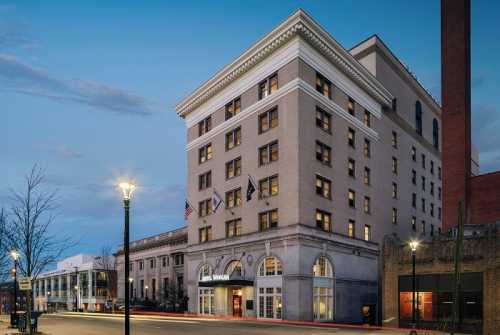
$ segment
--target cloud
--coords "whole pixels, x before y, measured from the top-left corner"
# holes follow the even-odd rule
[[[43,97],[49,99],[62,103],[74,103],[89,106],[96,109],[107,111],[122,115],[128,115],[147,116],[155,112],[156,108],[148,101],[143,97],[134,94],[119,88],[108,86],[94,81],[82,80],[66,80],[58,78],[43,70],[36,68],[24,63],[12,55],[0,54],[0,91],[13,92],[33,96]]]
[[[472,141],[479,151],[480,157],[480,167],[481,173],[500,170],[500,149],[499,145],[500,141],[500,112],[497,107],[495,107],[488,105],[479,104],[472,107]]]
[[[83,154],[71,148],[66,145],[61,145],[53,146],[45,144],[35,144],[34,147],[37,150],[50,153],[62,159],[78,159],[83,157]]]

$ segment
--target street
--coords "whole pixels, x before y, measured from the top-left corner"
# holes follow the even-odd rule
[[[374,335],[387,334],[407,334],[389,331],[343,329],[306,326],[286,325],[243,321],[213,320],[171,317],[159,319],[153,319],[146,317],[131,320],[131,334],[141,334],[196,335],[204,334],[211,335],[259,335],[270,334],[274,335],[287,334],[305,335],[310,334],[318,335],[337,334],[370,334]],[[39,321],[39,330],[46,334],[53,335],[65,335],[69,334],[80,335],[123,335],[123,319],[114,317],[59,315],[44,315]]]

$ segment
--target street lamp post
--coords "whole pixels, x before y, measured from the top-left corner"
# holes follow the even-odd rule
[[[74,267],[75,271],[75,287],[74,285],[75,293],[75,312],[77,312],[79,311],[78,304],[78,291],[79,285],[78,281],[79,277],[78,267],[76,266]]]
[[[131,196],[136,187],[133,183],[127,182],[123,182],[119,184],[119,186],[123,192],[124,214],[124,251],[125,289],[125,335],[130,335],[130,294],[129,285],[127,285],[127,279],[130,278],[129,276],[129,214],[130,202]]]
[[[133,290],[133,284],[134,278],[131,278],[130,276],[129,281],[128,289],[129,291],[129,296],[132,301],[134,298],[132,290]]]
[[[17,265],[18,259],[20,255],[18,251],[17,250],[13,250],[9,253],[12,258],[14,262],[13,274],[14,278],[14,302],[13,311],[14,315],[11,319],[11,326],[17,325]]]
[[[414,240],[409,243],[412,253],[412,322],[414,328],[416,325],[416,251],[419,245],[419,241]]]

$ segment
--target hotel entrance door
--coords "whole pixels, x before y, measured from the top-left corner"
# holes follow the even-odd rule
[[[233,310],[233,317],[242,317],[242,296],[233,294],[232,300]]]

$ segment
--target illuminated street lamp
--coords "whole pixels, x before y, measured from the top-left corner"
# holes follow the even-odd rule
[[[129,290],[130,298],[130,299],[134,299],[133,296],[132,290],[133,286],[132,287],[134,279],[131,277],[129,277],[129,284],[127,288]]]
[[[130,278],[129,275],[129,214],[130,202],[131,196],[136,187],[134,183],[128,182],[123,182],[118,185],[122,191],[123,197],[125,215],[124,220],[124,250],[125,274],[124,279]],[[130,290],[125,279],[125,335],[130,335]]]
[[[417,249],[419,246],[420,242],[416,240],[413,240],[408,243],[412,252],[412,322],[414,328],[416,325],[416,253]]]
[[[9,253],[14,262],[14,267],[12,270],[13,275],[14,279],[14,300],[13,317],[11,317],[11,326],[14,326],[14,322],[17,327],[17,268],[18,260],[20,256],[20,254],[17,250],[13,250]]]

